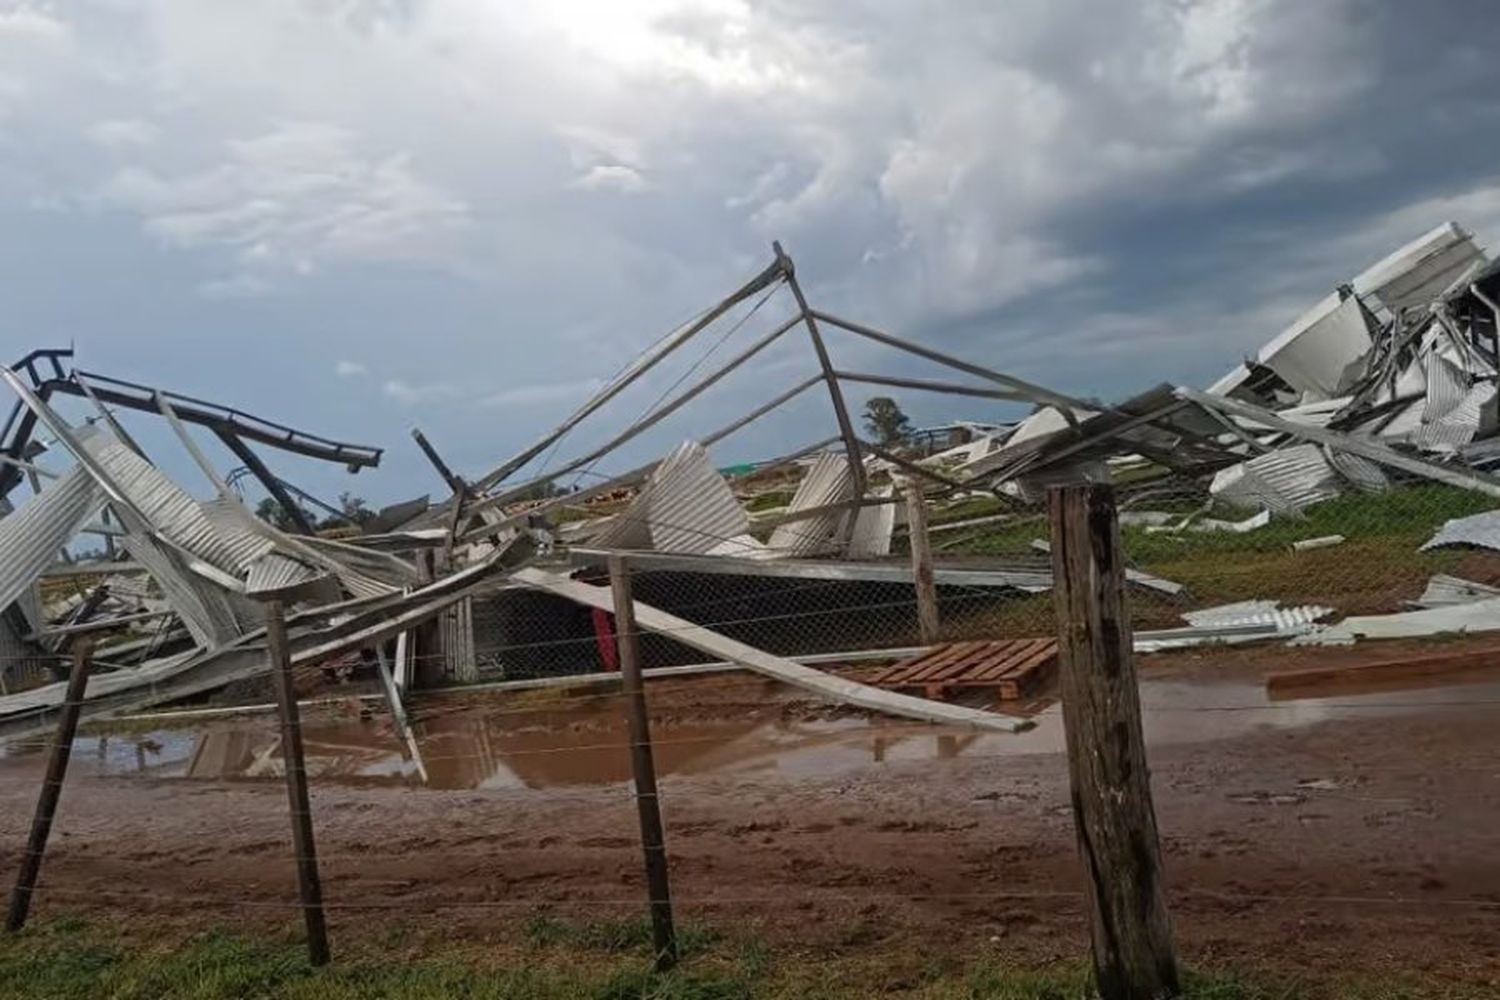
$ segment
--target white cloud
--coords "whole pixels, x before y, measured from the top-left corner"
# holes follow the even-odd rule
[[[391,379],[383,383],[382,392],[387,396],[405,405],[412,405],[439,401],[455,397],[460,392],[457,387],[448,383],[413,384],[397,379]]]
[[[637,193],[647,189],[650,185],[646,178],[638,171],[633,168],[619,164],[601,165],[595,166],[571,183],[576,187],[593,191],[612,189],[627,193]]]
[[[124,152],[151,146],[156,140],[159,134],[159,129],[148,121],[138,118],[127,118],[101,121],[94,124],[88,130],[89,137],[104,149],[117,152]]]
[[[335,373],[342,378],[352,378],[364,376],[369,374],[369,369],[365,364],[350,360],[338,360],[335,366]]]
[[[453,252],[454,237],[470,223],[467,204],[416,176],[408,156],[399,153],[372,160],[360,154],[355,136],[346,129],[322,123],[290,122],[253,139],[228,141],[226,160],[211,169],[166,175],[141,167],[121,168],[108,182],[103,193],[107,202],[141,213],[147,231],[169,245],[186,248],[221,245],[234,251],[239,267],[263,283],[277,275],[310,273],[326,262],[353,261],[439,262]]]
[[[521,408],[561,400],[572,400],[580,403],[603,387],[604,382],[596,377],[582,380],[545,384],[526,384],[509,388],[487,395],[480,400],[480,405],[488,407],[512,407]]]

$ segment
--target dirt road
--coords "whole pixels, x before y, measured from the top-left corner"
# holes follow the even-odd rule
[[[1243,654],[1153,660],[1142,693],[1176,934],[1189,961],[1313,970],[1394,969],[1500,983],[1500,674],[1436,688],[1266,704],[1258,679],[1266,658]],[[938,956],[995,946],[1027,962],[1082,954],[1086,943],[1059,719],[1044,704],[1031,734],[983,736],[887,722],[810,705],[757,680],[731,675],[658,685],[651,695],[679,917],[750,931],[772,942],[855,951],[900,945]],[[484,940],[516,934],[538,910],[596,920],[641,914],[643,883],[618,702],[613,698],[470,697],[421,703],[422,749],[431,782],[423,788],[382,721],[349,711],[310,719],[308,738],[324,882],[335,938],[375,940],[397,928]],[[79,740],[36,911],[118,916],[153,933],[184,933],[215,924],[272,927],[296,917],[284,798],[270,719]],[[0,867],[15,871],[42,766],[37,752],[0,759]]]

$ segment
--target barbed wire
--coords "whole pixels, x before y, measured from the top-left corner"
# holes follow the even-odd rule
[[[1279,903],[1457,908],[1500,911],[1500,901],[1478,897],[1449,898],[1339,894],[1244,893],[1186,887],[1167,890],[1169,896],[1206,898],[1229,903]],[[561,897],[532,897],[497,900],[422,900],[416,908],[412,899],[323,900],[324,910],[375,910],[398,909],[417,912],[438,912],[457,909],[515,909],[582,906],[639,907],[646,901],[645,894],[633,898]],[[1078,890],[1012,890],[910,893],[883,891],[862,894],[805,892],[793,897],[803,902],[865,904],[881,900],[897,902],[931,902],[1016,899],[1020,900],[1060,899],[1086,901],[1087,894]],[[35,891],[44,895],[58,895],[99,900],[114,895],[134,903],[144,900],[162,903],[301,910],[305,904],[295,900],[264,900],[235,897],[125,892],[114,890],[77,890],[41,885]],[[759,896],[687,896],[673,893],[673,904],[701,908],[735,905],[786,905],[787,894]]]

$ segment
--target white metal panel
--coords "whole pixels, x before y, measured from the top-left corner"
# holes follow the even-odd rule
[[[863,559],[884,557],[890,555],[892,538],[898,504],[891,502],[861,508],[857,514],[851,534],[847,555],[852,559]],[[872,490],[872,496],[879,498],[893,497],[894,488],[891,484]]]
[[[32,584],[57,557],[60,550],[103,505],[104,497],[94,480],[82,466],[76,466],[0,521],[0,608],[5,608],[23,596]]]
[[[646,497],[647,516],[653,549],[664,552],[701,553],[710,551],[722,543],[748,534],[751,527],[748,516],[723,477],[711,464],[707,450],[695,441],[682,444],[664,459],[652,474]]]
[[[1484,255],[1474,243],[1471,236],[1451,220],[1438,226],[1395,251],[1356,277],[1352,284],[1357,293],[1369,296],[1393,314],[1404,308],[1425,306],[1445,290],[1468,269],[1484,260]]]
[[[1366,317],[1356,296],[1341,299],[1338,293],[1331,293],[1260,350],[1257,360],[1311,400],[1336,397],[1344,387],[1345,378],[1352,365],[1367,354],[1372,344]]]
[[[850,499],[852,492],[852,479],[847,461],[843,454],[822,453],[801,480],[787,511],[797,512],[829,505]],[[846,516],[844,512],[833,512],[779,525],[773,530],[767,546],[779,554],[797,557],[816,554],[829,546]]]
[[[1276,450],[1224,470],[1214,476],[1209,492],[1232,502],[1248,506],[1262,506],[1276,513],[1294,513],[1310,505],[1339,495],[1342,491],[1340,478],[1317,445],[1306,443]]]

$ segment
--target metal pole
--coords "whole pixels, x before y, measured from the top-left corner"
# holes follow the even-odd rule
[[[668,867],[645,696],[639,659],[638,636],[629,573],[624,557],[613,553],[608,559],[615,620],[615,631],[630,734],[632,764],[648,887],[657,971],[665,971],[676,964],[678,955],[673,919]]]
[[[850,467],[855,497],[862,498],[867,491],[861,450],[849,416],[836,373],[812,312],[809,308],[795,275],[795,267],[790,257],[785,254],[780,244],[775,242],[773,248],[784,272],[810,336],[828,388]],[[852,534],[852,518],[849,523]]]
[[[72,644],[72,665],[64,702],[49,755],[44,781],[36,807],[26,849],[8,909],[6,930],[13,933],[21,930],[26,921],[67,769],[91,666],[93,641],[83,637]]]
[[[330,959],[311,815],[298,707],[293,684],[292,668],[286,634],[283,607],[280,600],[269,600],[265,607],[268,652],[277,700],[285,775],[292,825],[293,841],[300,896],[306,927],[309,962],[315,966],[326,965]]]
[[[236,434],[225,425],[218,425],[212,429],[228,449],[238,457],[286,513],[296,533],[309,536],[315,534],[315,529],[307,514],[253,450]]]

